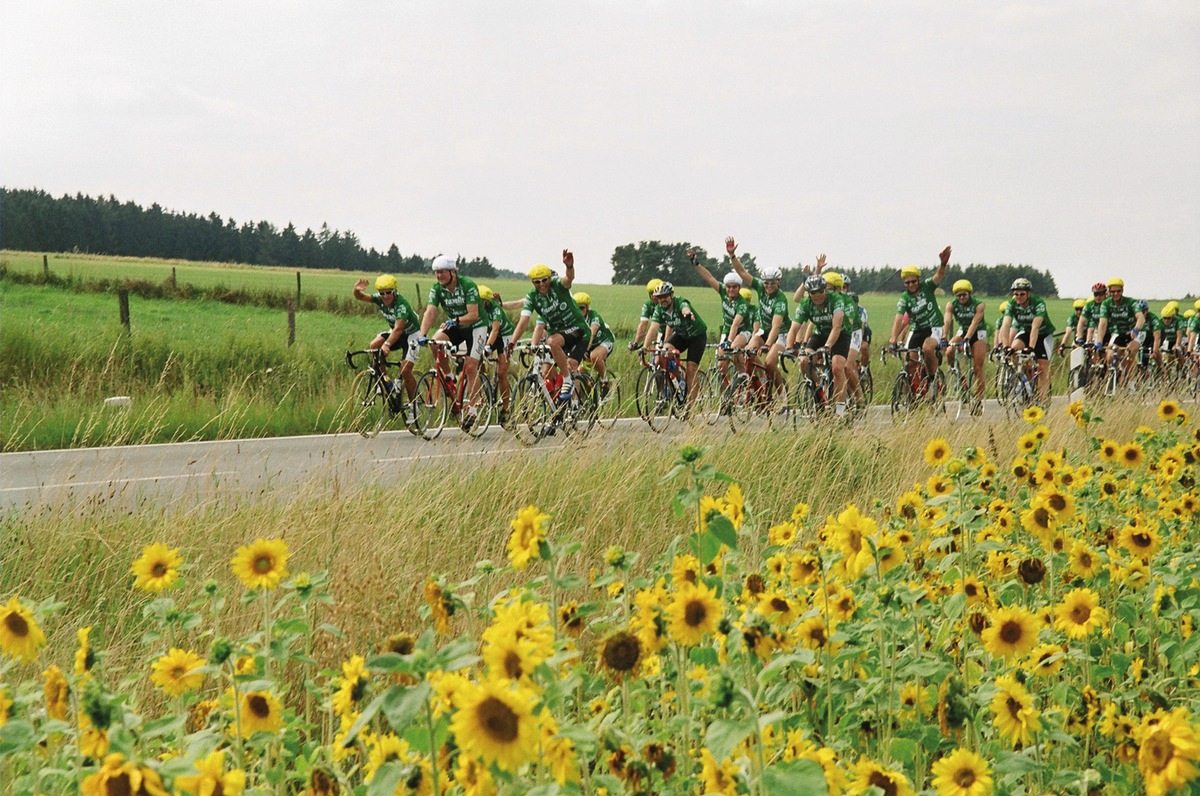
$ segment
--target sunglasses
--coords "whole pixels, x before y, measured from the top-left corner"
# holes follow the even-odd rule
[[[822,289],[810,291],[810,294],[823,294],[827,291],[826,290],[825,288],[820,288]]]
[[[904,279],[903,284],[908,285],[914,285],[919,283],[919,280],[905,280]]]
[[[1012,292],[1014,296],[1023,295],[1028,295],[1029,291],[1023,290],[1014,290]]]
[[[1121,293],[1123,292],[1123,288],[1119,287],[1109,288],[1109,293],[1114,292]]]
[[[538,285],[548,283],[550,282],[550,278],[540,278],[532,280],[532,284]]]
[[[965,292],[961,292],[954,295],[959,298],[965,298],[970,296],[970,293]]]

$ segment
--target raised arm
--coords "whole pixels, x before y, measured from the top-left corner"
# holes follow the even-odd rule
[[[361,278],[354,283],[353,294],[356,299],[363,302],[371,303],[371,297],[365,290],[369,284],[367,279]]]
[[[725,241],[727,254],[736,273],[743,279],[743,283],[748,287],[752,284],[753,278],[743,266],[736,254],[737,242],[731,235]]]
[[[721,290],[721,284],[711,273],[705,266],[701,264],[699,258],[694,249],[688,249],[686,254],[703,281],[714,289]]]
[[[932,279],[933,283],[939,286],[945,276],[952,250],[950,246],[946,246],[939,254],[939,265]]]
[[[573,253],[568,249],[564,249],[562,253],[562,260],[565,268],[565,272],[564,276],[561,280],[561,284],[566,288],[570,288],[575,277],[575,270]]]

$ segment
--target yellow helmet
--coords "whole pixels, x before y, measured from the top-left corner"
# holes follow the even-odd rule
[[[1110,278],[1107,282],[1107,287],[1111,288],[1116,287],[1124,288],[1124,283],[1122,279],[1117,277],[1113,277],[1115,278]]]
[[[1084,299],[1076,299],[1073,303],[1073,309],[1078,310],[1082,310],[1086,303]]]
[[[1001,314],[1006,310],[1008,305],[1008,301],[1004,301],[1000,303],[998,310]]]
[[[1200,299],[1199,299],[1193,304],[1194,309],[1200,312]]]
[[[916,277],[920,277],[920,270],[918,266],[913,265],[909,265],[902,268],[900,272],[901,278]]]
[[[955,294],[962,292],[973,293],[973,285],[968,279],[958,279],[953,285],[952,292]]]
[[[489,287],[483,285],[479,285],[478,288],[480,299],[484,301],[489,301],[493,299],[494,295],[494,291]]]
[[[589,294],[581,291],[573,294],[572,297],[577,305],[585,305],[590,306],[591,302],[591,298]]]
[[[1163,308],[1160,314],[1162,318],[1167,318],[1177,316],[1179,309],[1179,302],[1172,300],[1167,303]]]
[[[826,272],[822,275],[826,282],[827,286],[835,288],[841,288],[845,286],[844,278],[841,274],[834,272]]]
[[[1184,318],[1190,319],[1196,315],[1197,311],[1194,309],[1187,309],[1184,314]]]
[[[536,279],[548,278],[552,276],[552,272],[549,266],[544,264],[537,264],[528,271],[528,276],[531,280]]]
[[[751,301],[754,295],[754,294],[751,290],[746,288],[742,288],[739,292],[741,298],[747,301]]]
[[[654,291],[663,284],[663,279],[655,278],[648,281],[646,285],[646,289],[648,294],[653,294]]]
[[[397,281],[393,275],[386,274],[378,277],[375,282],[375,287],[377,291],[390,290],[397,290]]]

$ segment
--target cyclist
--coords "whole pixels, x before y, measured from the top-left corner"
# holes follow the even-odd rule
[[[1060,356],[1067,347],[1068,342],[1072,340],[1077,331],[1078,324],[1082,316],[1082,311],[1086,304],[1086,300],[1082,299],[1075,299],[1072,306],[1073,311],[1071,316],[1067,319],[1062,337],[1057,348],[1057,352]]]
[[[1181,321],[1179,313],[1179,301],[1171,300],[1166,303],[1159,314],[1159,322],[1154,330],[1154,349],[1158,352],[1165,352],[1169,353],[1178,349],[1183,338],[1184,325]]]
[[[722,310],[722,323],[719,347],[724,350],[733,350],[739,352],[744,350],[753,334],[751,316],[752,308],[748,301],[742,294],[749,292],[743,288],[743,278],[733,271],[724,276],[723,283],[719,283],[707,268],[701,264],[694,250],[688,249],[687,254],[703,281],[716,291],[720,297]],[[727,377],[728,359],[720,359],[719,370],[722,378]],[[739,363],[738,370],[744,370],[744,363]]]
[[[594,311],[591,306],[592,302],[589,294],[581,291],[573,294],[573,298],[578,306],[590,331],[587,342],[584,347],[585,355],[597,372],[600,384],[605,384],[607,376],[606,361],[615,343],[615,337],[610,328],[598,312]]]
[[[845,277],[836,271],[823,273],[829,292],[842,301],[844,312],[843,328],[850,334],[849,352],[846,357],[846,372],[848,388],[848,393],[863,403],[863,395],[859,379],[860,353],[863,335],[860,315],[847,290]],[[819,260],[823,264],[824,254]],[[802,283],[801,290],[805,289]]]
[[[845,405],[847,374],[847,358],[850,348],[850,334],[845,325],[848,298],[828,290],[826,278],[815,273],[806,278],[804,285],[806,295],[796,306],[787,337],[787,346],[798,353],[802,344],[809,354],[818,350],[829,357],[833,376],[833,387],[836,415],[845,414]],[[811,380],[809,356],[802,356],[799,362],[802,370]]]
[[[921,350],[924,362],[931,384],[936,384],[935,374],[939,367],[936,354],[942,329],[935,291],[945,276],[952,248],[948,245],[939,255],[939,265],[932,278],[922,280],[919,267],[913,265],[905,266],[900,273],[905,289],[898,302],[888,348],[895,352],[902,325],[906,316],[911,327],[905,346],[910,349],[917,348]]]
[[[1049,359],[1054,343],[1054,328],[1043,299],[1032,294],[1032,283],[1027,278],[1021,277],[1012,282],[1012,299],[1008,302],[1000,335],[1008,347],[1017,351],[1027,348],[1033,351],[1037,369],[1036,390],[1038,402],[1045,407],[1049,399]]]
[[[707,343],[707,327],[687,299],[675,296],[673,285],[669,282],[663,282],[655,291],[654,296],[660,300],[653,314],[645,342],[648,347],[662,326],[669,327],[670,333],[663,342],[666,347],[686,354],[685,387],[688,406],[692,405],[699,391],[690,388],[697,383],[695,377]]]
[[[1186,326],[1186,352],[1194,355],[1200,352],[1198,346],[1200,335],[1200,300],[1197,300],[1192,309],[1187,310],[1184,315]]]
[[[562,256],[565,272],[563,277],[557,277],[546,264],[537,264],[529,270],[528,275],[533,285],[532,289],[526,294],[510,347],[522,337],[535,311],[546,322],[547,340],[553,358],[563,378],[559,400],[569,399],[573,386],[574,362],[583,361],[588,326],[580,309],[569,291],[575,275],[573,254],[564,248]]]
[[[639,321],[633,338],[627,347],[631,351],[635,351],[641,347],[641,342],[658,302],[654,297],[654,291],[664,283],[662,279],[655,278],[648,281],[646,287],[648,297],[642,306]]]
[[[859,316],[862,329],[862,341],[860,347],[860,360],[863,365],[869,368],[870,358],[870,345],[872,338],[872,329],[869,323],[868,311],[865,307],[861,306],[858,292],[850,292],[849,294],[855,305]]]
[[[496,374],[497,391],[501,400],[501,407],[498,419],[502,426],[507,422],[510,405],[510,390],[508,386],[508,376],[509,366],[508,345],[512,337],[514,326],[504,309],[501,297],[487,286],[479,285],[478,287],[484,318],[487,325],[487,338],[485,342],[485,352],[495,352],[497,361]]]
[[[759,328],[752,336],[748,346],[751,357],[757,356],[756,351],[764,346],[769,350],[764,361],[768,374],[778,387],[784,387],[778,366],[778,359],[785,341],[784,326],[789,317],[787,296],[779,289],[782,276],[780,268],[770,267],[763,270],[761,279],[752,276],[743,266],[736,254],[737,243],[732,236],[726,239],[726,250],[736,273],[751,290],[757,294],[759,309]]]
[[[469,398],[468,415],[463,422],[463,428],[469,428],[477,414],[476,406],[479,393],[479,363],[484,354],[484,347],[487,337],[487,327],[480,310],[480,300],[478,286],[472,279],[458,275],[456,259],[443,254],[433,258],[432,269],[437,283],[431,287],[426,308],[421,321],[419,344],[423,345],[429,340],[427,336],[434,323],[439,308],[444,309],[447,317],[433,337],[457,346],[466,344],[466,356],[463,362],[463,373]]]
[[[1095,337],[1093,341],[1096,348],[1106,347],[1110,344],[1127,349],[1128,355],[1124,364],[1124,377],[1127,379],[1144,339],[1146,318],[1144,312],[1138,310],[1138,302],[1124,295],[1124,281],[1119,278],[1113,278],[1107,281],[1108,296],[1100,306]],[[1111,364],[1112,351],[1106,351],[1106,361]]]
[[[985,304],[973,296],[973,285],[968,279],[959,279],[954,284],[952,290],[954,298],[947,302],[944,313],[943,338],[950,347],[947,353],[948,361],[953,365],[955,354],[955,345],[966,341],[971,355],[974,377],[973,386],[976,402],[971,408],[972,414],[981,414],[985,388],[984,363],[987,352],[987,328],[985,318]],[[959,332],[950,337],[955,322]]]
[[[1094,338],[1099,316],[1100,308],[1108,295],[1108,286],[1102,282],[1097,282],[1092,287],[1093,298],[1085,302],[1075,327],[1075,345],[1080,346],[1090,343],[1098,342]]]
[[[403,349],[405,353],[400,369],[401,379],[410,403],[416,396],[416,381],[413,371],[419,350],[417,336],[410,333],[418,328],[418,318],[412,307],[398,292],[397,280],[391,275],[381,275],[375,280],[375,293],[367,294],[368,279],[358,279],[353,288],[353,295],[357,300],[375,305],[389,325],[389,329],[379,333],[369,345],[369,349],[379,349],[385,359],[392,350]],[[407,416],[407,405],[404,411]]]
[[[993,330],[996,335],[995,349],[1001,348],[1004,342],[1000,340],[999,335],[1001,329],[1003,325],[1006,310],[1009,302],[1007,300],[1002,302],[998,307],[999,316],[995,322]]]

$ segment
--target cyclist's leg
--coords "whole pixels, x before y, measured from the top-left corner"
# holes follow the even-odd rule
[[[973,389],[976,399],[981,402],[984,398],[986,385],[984,374],[984,370],[987,348],[986,332],[981,332],[981,336],[976,339],[971,345],[973,376]]]

